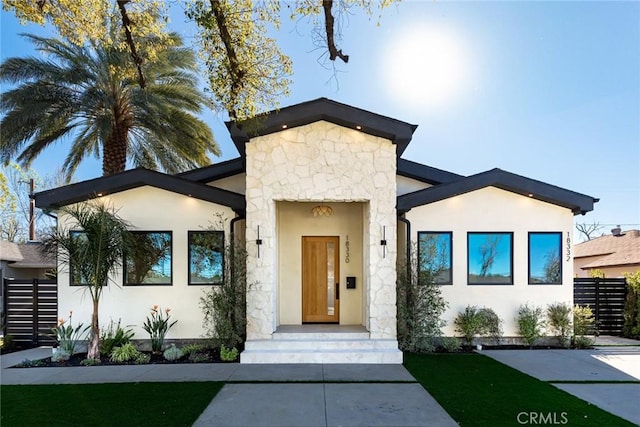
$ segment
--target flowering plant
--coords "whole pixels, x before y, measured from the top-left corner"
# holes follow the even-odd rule
[[[78,342],[86,340],[90,326],[83,327],[83,323],[78,324],[75,328],[72,324],[72,311],[69,314],[68,324],[63,317],[58,320],[57,326],[51,329],[59,345],[60,349],[71,355],[75,354],[75,349]]]
[[[151,309],[151,317],[148,316],[142,328],[150,335],[152,351],[157,354],[161,352],[167,331],[178,321],[176,320],[170,323],[170,308],[166,308],[164,311],[164,316],[161,309],[155,304]]]

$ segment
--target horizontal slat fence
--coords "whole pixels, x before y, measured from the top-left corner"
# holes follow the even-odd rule
[[[574,304],[584,306],[589,305],[594,313],[598,330],[600,335],[613,335],[618,336],[622,335],[624,320],[623,313],[627,292],[627,286],[625,278],[574,278]]]
[[[5,279],[3,284],[4,290],[5,334],[12,335],[15,343],[22,345],[50,345],[55,343],[54,339],[50,337],[51,329],[57,325],[57,282],[53,280],[45,280],[33,279],[29,280],[15,279]]]

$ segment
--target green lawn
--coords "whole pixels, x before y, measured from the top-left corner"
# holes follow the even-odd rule
[[[633,426],[633,424],[606,412],[545,382],[536,379],[485,356],[477,354],[450,354],[418,355],[405,353],[405,367],[461,426],[515,426],[523,424],[550,424],[574,426]]]
[[[0,389],[1,412],[0,423],[3,427],[18,426],[191,426],[224,384],[219,382],[177,382],[175,383],[133,383],[111,384],[61,385],[3,385]]]

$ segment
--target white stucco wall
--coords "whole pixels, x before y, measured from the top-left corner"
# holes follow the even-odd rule
[[[249,340],[269,338],[277,326],[277,310],[278,269],[276,201],[367,202],[368,209],[363,216],[364,233],[363,246],[365,325],[369,328],[372,338],[396,338],[395,304],[396,220],[395,214],[396,196],[396,147],[391,141],[326,122],[322,121],[255,138],[246,145],[247,166],[246,177],[248,271],[252,285],[247,296],[247,334]],[[380,243],[383,227],[386,227],[387,244],[384,257]],[[256,242],[258,226],[262,243],[258,259]]]
[[[443,330],[446,336],[454,335],[453,318],[468,305],[485,306],[494,310],[504,320],[504,336],[517,336],[517,326],[515,319],[520,304],[527,303],[546,308],[547,304],[557,302],[573,303],[573,261],[570,253],[567,260],[567,243],[572,243],[573,215],[571,210],[492,187],[488,187],[445,200],[414,208],[406,214],[411,223],[412,240],[417,242],[417,232],[422,231],[452,231],[453,269],[453,285],[442,286],[443,295],[450,305],[444,316],[448,326]],[[467,232],[513,232],[513,285],[467,285]],[[528,232],[545,232],[562,232],[562,285],[528,285]]]
[[[433,185],[419,181],[415,179],[402,176],[398,175],[396,179],[397,181],[397,196],[403,195],[412,192],[418,191],[427,188],[431,187]]]
[[[239,174],[217,180],[207,183],[211,186],[241,194],[245,194],[246,186],[246,175],[243,173]]]
[[[278,228],[279,285],[278,292],[279,313],[278,325],[298,325],[302,323],[302,261],[301,242],[303,236],[315,236],[319,235],[338,236],[340,240],[339,250],[340,260],[340,276],[338,280],[340,287],[340,325],[363,325],[362,300],[363,278],[362,256],[363,240],[362,226],[363,222],[363,211],[367,205],[360,203],[327,203],[335,213],[329,217],[314,217],[310,211],[317,203],[299,202],[277,202]],[[356,289],[346,289],[346,276],[356,276]],[[348,263],[346,244],[349,240]]]
[[[111,318],[115,321],[121,320],[123,325],[133,325],[136,339],[149,339],[148,334],[141,328],[153,305],[159,305],[162,309],[171,308],[172,320],[178,321],[168,333],[166,338],[177,339],[201,338],[204,332],[202,325],[202,313],[199,307],[199,299],[205,289],[209,289],[208,285],[188,285],[188,231],[197,231],[212,227],[219,230],[217,213],[226,218],[225,231],[225,241],[229,240],[229,220],[236,215],[229,208],[148,186],[146,186],[99,198],[118,211],[118,215],[131,223],[134,230],[145,231],[172,231],[172,286],[122,286],[122,273],[112,278],[118,285],[111,283],[102,295],[99,314],[101,327],[107,327]],[[60,317],[67,318],[72,309],[74,322],[90,323],[92,307],[90,295],[84,293],[82,287],[69,287],[68,267],[61,265],[58,280],[59,304],[58,311]],[[65,223],[65,217],[59,217],[59,223]]]

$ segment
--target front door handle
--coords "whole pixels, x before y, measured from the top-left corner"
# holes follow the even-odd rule
[[[340,299],[340,290],[339,283],[336,283],[336,287],[335,285],[336,291],[336,295],[335,299],[338,300]]]

